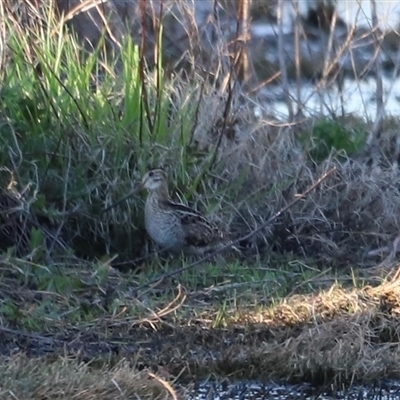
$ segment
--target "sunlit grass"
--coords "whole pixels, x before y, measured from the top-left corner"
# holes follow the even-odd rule
[[[109,399],[124,399],[129,398],[152,399],[184,399],[183,390],[177,391],[161,377],[148,371],[139,371],[134,362],[121,362],[114,365],[97,365],[94,361],[87,363],[62,357],[54,359],[43,357],[36,357],[31,359],[21,355],[2,360],[0,384],[0,394],[3,399],[27,398],[36,399],[43,398],[64,399],[76,397],[77,392],[82,400],[96,398],[104,400]]]

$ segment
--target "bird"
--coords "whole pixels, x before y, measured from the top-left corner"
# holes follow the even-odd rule
[[[194,255],[203,256],[207,254],[230,246],[233,242],[228,233],[209,220],[196,210],[180,203],[173,202],[169,194],[168,185],[168,176],[166,171],[161,168],[148,170],[144,175],[140,187],[146,189],[148,193],[145,205],[145,227],[148,234],[153,241],[162,248],[172,253],[183,253],[189,255]]]

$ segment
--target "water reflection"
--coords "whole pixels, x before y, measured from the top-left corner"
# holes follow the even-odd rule
[[[305,116],[315,115],[319,113],[326,116],[341,115],[342,103],[346,114],[353,114],[368,120],[374,120],[376,113],[376,102],[375,98],[376,88],[376,81],[374,77],[370,77],[359,81],[348,79],[344,81],[343,97],[342,98],[336,85],[326,89],[319,89],[309,82],[303,82],[300,93],[301,98],[297,100],[298,90],[294,84],[289,88],[290,96],[293,100],[293,106],[297,103],[301,106],[301,110]],[[400,79],[383,78],[385,110],[387,115],[400,116]],[[271,87],[265,89],[263,95],[266,100],[266,109],[280,119],[286,119],[288,114],[287,106],[283,100],[284,95],[282,86]]]

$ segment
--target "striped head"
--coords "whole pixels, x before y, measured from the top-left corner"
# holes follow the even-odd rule
[[[154,169],[150,170],[144,175],[142,179],[141,186],[145,188],[149,191],[154,191],[160,188],[161,187],[166,187],[167,185],[167,174],[165,170],[158,168],[160,169]]]

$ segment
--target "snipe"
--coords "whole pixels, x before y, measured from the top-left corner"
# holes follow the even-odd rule
[[[198,255],[204,255],[209,252],[215,251],[224,247],[228,247],[231,241],[223,231],[218,228],[218,226],[207,219],[199,212],[182,204],[175,203],[170,199],[168,188],[168,177],[166,172],[162,169],[154,169],[148,171],[143,177],[141,186],[147,189],[148,194],[145,206],[145,224],[146,230],[153,241],[163,248],[171,252],[178,253],[183,252],[187,254]]]

